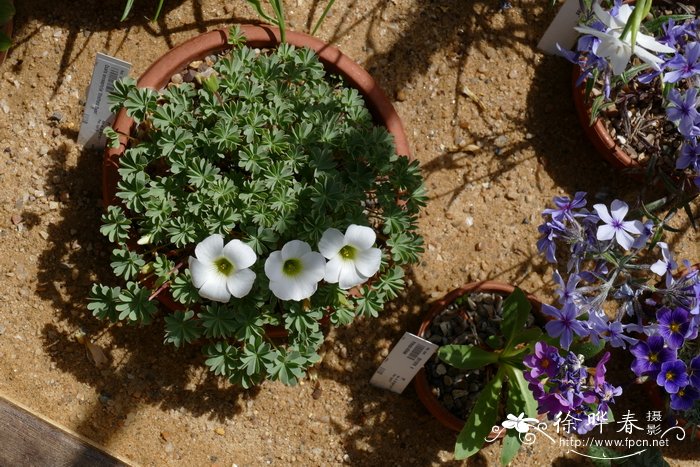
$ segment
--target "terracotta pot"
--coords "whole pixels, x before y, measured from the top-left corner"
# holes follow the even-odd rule
[[[13,27],[13,21],[12,18],[9,22],[1,26],[0,28],[4,34],[11,38],[12,37]],[[3,51],[5,52],[0,52],[0,65],[2,65],[7,55],[8,51]],[[10,3],[14,5],[14,1],[10,0]]]
[[[643,165],[633,159],[615,142],[603,123],[599,117],[591,126],[590,122],[591,108],[585,97],[585,86],[575,86],[581,74],[581,70],[578,66],[574,66],[572,80],[573,99],[579,120],[588,138],[602,157],[617,169],[639,169]]]
[[[416,334],[421,338],[428,329],[434,318],[448,306],[461,296],[474,292],[491,292],[500,293],[506,296],[511,294],[515,288],[511,285],[495,281],[484,281],[469,283],[452,291],[439,300],[433,303]],[[440,403],[433,393],[429,384],[425,369],[421,368],[414,378],[414,387],[420,400],[432,415],[445,426],[453,431],[460,432],[466,422],[454,415]],[[532,295],[526,295],[532,306],[532,314],[544,321],[541,311],[542,303]]]
[[[394,137],[397,154],[409,156],[411,151],[400,119],[392,104],[384,92],[366,71],[336,48],[306,34],[288,31],[285,36],[288,43],[300,47],[306,47],[315,50],[328,73],[341,75],[348,86],[357,89],[363,97],[368,108],[377,123],[385,127]],[[172,49],[151,65],[138,80],[138,86],[161,89],[168,83],[172,75],[180,71],[193,61],[229,48],[227,40],[228,32],[221,30],[215,30],[196,37]],[[124,151],[127,140],[126,136],[120,136],[120,148],[108,148],[103,159],[103,200],[106,205],[115,204],[119,201],[115,197],[118,178],[118,159]],[[279,29],[271,26],[240,25],[249,47],[272,48],[280,43]],[[123,135],[128,135],[132,131],[133,121],[123,109],[118,113],[113,126],[114,130]]]

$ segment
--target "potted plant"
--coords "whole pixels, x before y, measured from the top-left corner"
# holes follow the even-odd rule
[[[13,19],[15,12],[14,4],[12,0],[0,0],[0,65],[4,62],[7,52],[12,44],[11,40],[13,25],[12,19]]]
[[[542,336],[542,330],[534,325],[541,303],[510,285],[492,281],[466,284],[432,305],[417,334],[441,346],[436,354],[416,375],[414,385],[419,398],[432,414],[447,427],[459,433],[455,448],[455,458],[466,459],[480,450],[500,415],[504,412],[536,417],[537,405],[523,375],[523,357],[531,352],[533,344]],[[518,436],[510,433],[505,438],[502,456],[503,463],[508,463],[516,454],[520,446]],[[500,403],[505,399],[505,407]]]
[[[537,247],[548,261],[559,266],[554,274],[561,308],[542,309],[557,324],[547,329],[550,336],[558,339],[564,349],[573,338],[588,339],[594,343],[629,349],[633,357],[631,381],[653,381],[670,399],[670,409],[683,413],[696,424],[700,401],[700,367],[698,329],[700,322],[700,277],[697,270],[684,260],[685,273],[679,275],[678,266],[668,245],[661,241],[667,218],[661,219],[649,212],[650,206],[641,206],[638,211],[630,213],[628,204],[616,199],[609,205],[595,204],[592,211],[587,208],[586,193],[580,192],[573,197],[558,197],[554,199],[555,207],[543,210],[544,222],[538,227],[541,234]]]
[[[583,127],[596,148],[613,166],[638,172],[645,171],[650,180],[662,183],[679,197],[680,205],[697,195],[700,184],[700,151],[697,138],[700,134],[700,115],[697,110],[698,77],[700,73],[700,45],[695,32],[700,22],[697,18],[696,6],[683,4],[679,2],[645,0],[630,4],[613,3],[606,8],[596,1],[583,3],[579,24],[575,29],[581,34],[575,51],[561,50],[564,56],[577,65],[574,71],[574,102]]]
[[[403,267],[417,261],[423,242],[417,231],[417,215],[426,198],[417,162],[410,160],[401,124],[388,100],[368,75],[337,50],[303,34],[287,32],[287,43],[279,44],[279,31],[272,27],[246,26],[204,34],[169,52],[146,71],[137,84],[132,80],[117,82],[110,99],[119,112],[113,128],[107,131],[111,143],[104,160],[104,199],[108,205],[101,230],[115,245],[111,266],[125,286],[93,285],[88,308],[100,318],[140,325],[150,323],[157,311],[155,298],[175,308],[165,315],[165,341],[178,346],[205,341],[206,364],[216,373],[245,388],[269,378],[293,385],[315,361],[324,336],[321,322],[325,319],[336,326],[349,324],[357,316],[377,316],[386,301],[396,297],[404,285]],[[169,83],[172,74],[197,67],[193,82]],[[266,326],[283,326],[287,343],[274,340]]]

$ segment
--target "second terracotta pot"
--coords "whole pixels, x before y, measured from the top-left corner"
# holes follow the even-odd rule
[[[439,300],[432,304],[419,329],[417,335],[422,337],[429,328],[434,318],[460,297],[475,292],[487,292],[503,294],[504,298],[512,293],[516,289],[512,285],[494,281],[472,282],[452,291]],[[457,432],[461,431],[466,421],[459,418],[444,407],[433,393],[424,368],[421,368],[414,378],[414,387],[420,400],[432,415],[446,427]],[[534,295],[526,294],[532,306],[532,314],[541,317],[541,303]]]

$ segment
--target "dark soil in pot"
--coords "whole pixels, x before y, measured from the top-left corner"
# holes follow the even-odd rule
[[[502,304],[505,296],[496,292],[475,292],[464,295],[453,302],[437,315],[422,337],[438,345],[463,344],[487,347],[486,340],[491,336],[500,336],[500,322],[502,318]],[[436,353],[425,365],[426,376],[434,396],[451,414],[462,420],[466,420],[484,386],[493,375],[491,367],[467,371],[459,370],[441,362]],[[535,323],[531,314],[528,325]]]

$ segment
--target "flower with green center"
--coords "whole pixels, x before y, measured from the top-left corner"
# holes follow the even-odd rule
[[[193,284],[199,291],[201,297],[214,301],[227,303],[232,296],[239,298],[246,296],[250,291],[255,280],[255,273],[248,268],[254,264],[257,259],[255,253],[251,247],[236,239],[229,242],[224,246],[224,238],[217,233],[208,237],[198,244],[195,249],[195,257],[189,257],[189,267],[192,277]]]
[[[298,240],[293,240],[286,243],[281,250],[271,253],[265,263],[265,274],[270,280],[270,289],[276,297],[282,300],[291,300],[300,301],[311,296],[316,292],[319,281],[323,279],[325,268],[325,260],[320,253],[312,251],[308,243]]]
[[[352,224],[347,229],[345,235],[335,228],[329,228],[323,234],[319,242],[319,250],[328,261],[325,271],[325,280],[330,283],[338,283],[341,289],[349,289],[365,282],[379,270],[381,259],[381,251],[377,248],[373,248],[376,237],[375,232],[369,227]]]

